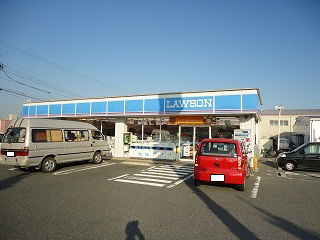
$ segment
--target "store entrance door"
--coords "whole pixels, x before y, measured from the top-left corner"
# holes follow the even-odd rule
[[[196,125],[189,126],[187,125],[182,125],[180,126],[179,127],[179,144],[180,148],[179,155],[179,160],[186,161],[194,161],[197,148],[202,139],[209,138],[210,138],[211,128],[210,126]]]

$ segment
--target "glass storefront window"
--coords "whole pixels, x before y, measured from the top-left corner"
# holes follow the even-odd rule
[[[176,125],[169,124],[169,117],[162,117],[161,120],[161,142],[167,142],[178,143],[179,141],[179,127],[180,126]]]
[[[224,118],[217,118],[216,124],[211,126],[211,137],[214,138],[233,138],[234,136],[234,129],[240,129],[240,122],[239,118],[233,117],[226,117]]]
[[[179,129],[179,125],[169,125],[169,117],[149,117],[147,118],[128,118],[127,120],[128,132],[132,132],[133,136],[132,142],[142,142],[142,134],[143,136],[143,142],[167,142],[174,143],[179,141],[178,137]]]
[[[132,134],[132,142],[134,143],[140,141],[142,141],[143,132],[142,127],[142,122],[143,122],[142,118],[128,118],[127,121],[128,132],[131,132]],[[146,136],[144,136],[144,140],[146,140]]]

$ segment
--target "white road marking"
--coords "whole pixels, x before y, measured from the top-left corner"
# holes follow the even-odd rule
[[[136,176],[149,177],[159,178],[166,179],[176,180],[180,178],[176,177],[174,177],[162,176],[154,175],[142,174],[132,174]]]
[[[166,165],[162,167],[166,168],[179,169],[189,170],[192,170],[192,172],[194,168],[192,167],[178,166]]]
[[[124,177],[129,175],[130,174],[125,174],[123,175],[109,179],[108,178],[109,181],[113,180]]]
[[[193,168],[184,168],[182,169],[178,166],[169,165],[171,166],[154,166],[147,169],[142,170],[140,173],[124,175],[114,178],[108,180],[113,180],[118,182],[131,183],[145,185],[161,187],[167,186],[167,188],[171,188],[175,186],[192,177]],[[173,182],[169,187],[168,185]]]
[[[254,185],[254,187],[251,194],[251,198],[256,198],[257,196],[258,191],[261,178],[260,176],[257,176],[256,181]]]
[[[122,164],[135,165],[147,166],[151,166],[151,164],[150,163],[142,162],[127,161],[123,161],[125,162],[121,162]]]
[[[159,168],[153,168],[156,170],[162,170],[170,172],[184,173],[187,174],[193,172],[193,170],[185,170],[173,169]]]
[[[16,170],[16,168],[9,168],[11,169],[7,169],[10,171]]]
[[[114,181],[121,182],[132,183],[144,185],[154,186],[161,187],[165,186],[165,184],[153,183],[140,181],[136,181],[124,179],[117,179]]]
[[[147,178],[143,177],[131,176],[127,176],[129,177],[125,177],[125,179],[137,180],[146,181],[156,182],[165,183],[171,183],[172,181],[157,179]]]
[[[161,175],[166,176],[177,177],[181,177],[179,175],[175,174],[169,174],[165,173],[153,172],[147,171],[149,172],[143,172],[141,173],[146,174]]]
[[[194,176],[192,175],[189,176],[178,181],[173,184],[172,184],[168,186],[167,187],[167,188],[171,188],[178,185],[179,184],[192,177]]]
[[[152,170],[148,170],[148,172],[153,172],[166,173],[175,174],[179,176],[183,176],[187,174],[184,173],[181,173],[173,171],[160,170],[156,170],[150,169]]]
[[[93,169],[107,166],[113,165],[116,163],[110,163],[108,164],[99,164],[101,165],[87,167],[75,169],[72,169],[56,172],[52,174],[56,175],[64,175],[73,173],[81,171],[89,170]]]

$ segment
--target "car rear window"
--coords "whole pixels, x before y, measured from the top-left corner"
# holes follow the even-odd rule
[[[238,157],[236,156],[237,152],[236,150],[236,146],[234,143],[220,142],[204,142],[201,146],[199,155],[210,156],[219,156]]]
[[[11,128],[7,129],[4,139],[3,143],[23,143],[25,142],[25,138],[26,130],[25,128],[15,127],[13,128]]]

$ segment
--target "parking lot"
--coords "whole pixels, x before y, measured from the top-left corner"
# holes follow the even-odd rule
[[[241,192],[228,185],[218,184],[204,184],[195,188],[192,177],[192,165],[180,163],[122,160],[110,160],[98,165],[83,163],[77,163],[60,166],[55,172],[46,174],[36,170],[24,172],[5,166],[0,166],[0,186],[1,218],[0,231],[3,239],[166,239],[309,239],[320,239],[319,212],[320,172],[301,171],[287,172],[277,169],[271,159],[263,159],[258,163],[259,171],[253,171],[247,181],[246,191]]]

